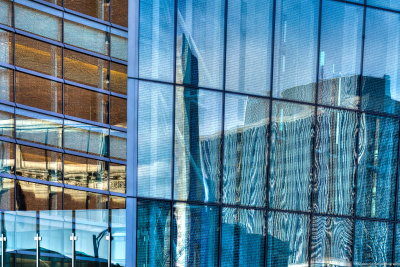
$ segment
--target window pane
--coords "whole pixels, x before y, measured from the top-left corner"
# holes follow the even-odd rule
[[[111,91],[122,94],[127,94],[127,66],[125,65],[115,63],[111,62],[110,77],[110,87]]]
[[[0,178],[0,209],[5,210],[14,210],[14,202],[15,204],[14,198],[15,188],[13,179]]]
[[[170,231],[171,209],[170,203],[166,202],[160,202],[144,200],[139,200],[137,206],[137,216],[138,220],[137,225],[137,266],[150,266],[169,267],[171,262],[170,257]]]
[[[224,0],[218,0],[211,1],[203,0],[194,1],[188,0],[178,0],[178,26],[177,30],[176,73],[176,79],[178,83],[189,84],[196,86],[203,87],[221,89],[222,85],[224,42]]]
[[[300,214],[274,212],[270,212],[268,218],[268,243],[267,266],[271,267],[280,266],[308,266],[308,240],[309,218],[308,216]]]
[[[14,74],[13,70],[0,67],[0,100],[9,101],[14,101],[13,84],[14,78]],[[1,58],[1,50],[0,53],[0,61],[2,61]],[[0,33],[0,40],[1,38],[1,31]],[[0,44],[0,51],[1,49],[1,42]]]
[[[107,74],[108,62],[102,59],[65,49],[64,52],[64,75],[66,79],[102,89],[108,89],[107,82]]]
[[[121,267],[126,266],[126,246],[127,240],[126,236],[127,230],[127,223],[126,212],[127,214],[125,207],[120,209],[111,209],[111,233],[112,237],[111,248],[111,262],[112,262],[111,266],[119,266]],[[109,198],[113,200],[113,197]],[[123,198],[123,199],[125,203],[125,198]]]
[[[0,141],[0,173],[2,173],[13,174],[14,172],[15,148],[15,144],[2,141]]]
[[[310,209],[309,198],[310,200],[310,177],[312,165],[312,143],[314,116],[314,107],[303,105],[274,101],[273,103],[271,135],[272,135],[271,147],[270,188],[269,199],[271,207],[279,209],[286,209],[306,211]]]
[[[7,31],[1,30],[0,28],[0,62],[9,63],[9,64],[13,64],[13,34]]]
[[[357,215],[366,217],[393,218],[396,169],[398,154],[397,150],[398,148],[399,128],[398,121],[393,119],[362,114],[361,123],[359,149],[361,151],[359,160],[357,184]]]
[[[62,73],[61,72],[62,67],[61,62],[62,48],[29,38],[20,35],[16,35],[15,60],[15,64],[20,67],[39,72],[49,75],[57,77],[61,77]]]
[[[108,184],[106,163],[102,161],[65,154],[64,155],[64,183],[72,185],[77,186],[92,188],[102,190],[108,190]]]
[[[222,98],[220,93],[206,90],[200,90],[178,87],[176,89],[176,97],[175,154],[175,187],[174,198],[181,200],[193,200],[209,202],[214,202],[218,201],[219,193],[221,140],[222,126]]]
[[[102,123],[108,123],[108,95],[99,93],[92,91],[72,86],[66,85],[64,87],[64,109],[65,115],[68,115]]]
[[[178,203],[174,205],[173,235],[174,249],[173,253],[175,266],[217,266],[218,262],[218,238],[219,234],[218,225],[218,208],[210,206],[197,206]]]
[[[373,6],[381,7],[396,10],[400,10],[400,2],[399,2],[396,0],[366,0],[367,4]]]
[[[64,191],[64,210],[81,210],[90,209],[101,210],[107,208],[107,203],[108,197],[105,195],[89,192],[69,189],[65,188]]]
[[[139,82],[138,135],[138,196],[144,196],[166,198],[171,198],[171,177],[172,147],[173,138],[172,134],[173,106],[173,87],[168,85],[158,84],[155,83]]]
[[[99,29],[93,28],[86,25],[67,20],[64,20],[64,42],[71,45],[89,50],[95,52],[102,54],[108,54],[108,47],[106,32]],[[104,28],[105,31],[107,28],[100,24],[99,28]],[[81,18],[78,19],[83,23],[87,22]],[[94,24],[91,20],[89,23]]]
[[[111,22],[115,24],[117,24],[121,26],[128,27],[128,0],[121,0],[117,1],[111,2]]]
[[[269,115],[269,101],[260,98],[231,95],[227,94],[225,100],[225,120],[224,153],[224,170],[223,199],[224,203],[233,204],[238,204],[254,206],[265,206],[266,202],[266,181],[267,159],[267,134]]]
[[[397,241],[395,245],[395,260],[393,264],[394,266],[399,265],[400,261],[400,242],[399,244],[400,236],[400,224],[396,224],[396,241]]]
[[[400,112],[400,96],[398,88],[400,87],[400,68],[398,68],[398,60],[400,56],[400,14],[369,8],[367,11],[364,57],[364,79],[362,93],[362,107],[367,110],[397,114]]]
[[[354,264],[355,267],[359,267],[368,265],[371,266],[391,266],[393,249],[392,246],[393,229],[393,225],[385,222],[371,221],[356,221],[356,231],[355,235],[357,238],[355,239]]]
[[[110,99],[111,103],[110,104],[110,114],[111,112],[110,119],[110,124],[118,127],[127,128],[127,100],[122,98],[111,96]]]
[[[264,266],[264,246],[265,238],[264,234],[265,224],[265,211],[243,209],[223,208],[222,213],[222,245],[221,266],[227,267],[230,266]]]
[[[44,150],[32,147],[17,145],[17,149],[16,174],[20,176],[54,182],[62,182],[62,155],[63,154],[48,150]]]
[[[34,9],[23,6],[22,5],[14,4],[15,20],[15,27],[19,29],[39,35],[45,37],[56,40],[61,41],[61,18],[51,15],[48,13],[42,12],[37,9]],[[37,6],[45,11],[53,11],[44,6],[40,5]],[[60,16],[63,13],[59,12]]]
[[[0,24],[4,24],[8,26],[11,26],[11,20],[12,14],[11,3],[13,3],[9,0],[0,0],[0,10],[2,10],[2,12],[0,14]]]
[[[316,168],[317,190],[314,191],[314,206],[317,212],[350,215],[353,213],[354,182],[355,166],[356,144],[356,135],[359,117],[356,113],[347,111],[324,108],[319,108],[317,118],[318,122],[316,136],[316,153],[315,158],[317,166]]]
[[[323,8],[321,38],[319,76],[320,81],[319,88],[319,103],[330,105],[357,108],[359,101],[358,93],[360,69],[362,38],[363,14],[363,7],[344,3],[329,1],[324,1]]]
[[[108,21],[109,19],[109,1],[105,0],[63,0],[64,6],[66,8],[94,17],[99,19]]]
[[[108,131],[107,129],[77,122],[65,120],[64,133],[64,148],[85,153],[106,156],[108,153],[108,140],[107,142]]]
[[[16,101],[17,103],[58,113],[62,113],[62,84],[57,82],[45,79],[20,72],[16,72]]]
[[[271,38],[272,28],[272,7],[273,1],[243,1],[229,0],[228,7],[227,52],[227,61],[226,86],[227,90],[239,91],[263,95],[270,95],[270,89]]]
[[[0,104],[0,135],[13,138],[14,136],[14,108],[9,106],[3,105]]]
[[[117,164],[113,163],[109,163],[109,172],[110,186],[109,190],[114,192],[125,193],[126,191],[126,166],[124,165]]]
[[[174,55],[174,0],[142,0],[140,1],[139,54],[139,77],[144,78],[171,82],[173,81]]]
[[[325,217],[321,217],[313,217],[312,234],[312,244],[311,253],[312,257],[311,261],[313,266],[351,266],[352,256],[353,224],[352,220],[344,218]]]
[[[61,147],[62,133],[62,120],[58,118],[48,116],[37,113],[27,111],[20,109],[16,109],[16,138],[41,144],[58,147]]]
[[[17,181],[16,188],[16,206],[17,210],[26,211],[53,210],[58,210],[62,209],[62,188],[49,186],[36,183],[21,181]]]
[[[319,0],[277,0],[277,11],[275,36],[274,81],[273,96],[282,98],[298,100],[310,102],[314,102],[315,98],[315,86],[317,59],[318,21]]]
[[[127,139],[127,135],[125,132],[121,132],[113,130],[111,130],[110,133],[110,157],[113,158],[121,160],[126,160],[126,149],[127,143],[126,145]]]
[[[111,38],[110,36],[111,42],[111,57],[114,57],[123,60],[128,60],[128,40],[126,35],[126,37],[122,37],[118,35],[111,34]]]

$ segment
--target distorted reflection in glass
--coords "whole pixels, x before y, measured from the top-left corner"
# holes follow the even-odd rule
[[[0,67],[0,100],[9,101],[14,101],[14,88],[13,84],[14,78],[14,72],[13,70]],[[2,33],[0,30],[0,61],[3,61],[2,56],[2,49],[5,47],[2,47]]]
[[[13,34],[7,31],[1,30],[0,28],[0,62],[12,64],[13,62],[13,45],[14,41],[13,38]]]
[[[366,0],[366,4],[373,6],[375,6],[400,11],[400,2],[396,0],[384,0],[386,1],[378,0]]]
[[[162,267],[169,267],[171,262],[170,255],[170,231],[171,209],[170,203],[164,202],[159,202],[147,200],[139,200],[137,206],[137,214],[138,218],[137,227],[137,266]]]
[[[11,26],[12,18],[12,2],[11,2],[8,0],[0,0],[0,8],[2,11],[0,14],[0,24],[5,24],[3,25]]]
[[[270,94],[271,49],[272,27],[272,11],[273,1],[269,0],[263,1],[246,1],[228,0],[227,39],[226,86],[227,90],[246,92],[255,94],[266,95]]]
[[[240,204],[254,206],[265,206],[266,190],[267,148],[267,133],[269,117],[269,101],[260,98],[232,95],[227,94],[225,98],[224,157],[224,163],[223,202],[231,204]]]
[[[3,136],[13,138],[14,136],[14,108],[9,106],[3,105],[0,104],[0,135]]]
[[[120,209],[113,208],[110,210],[111,214],[111,222],[110,224],[112,237],[111,248],[111,260],[112,266],[125,266],[126,252],[126,244],[127,240],[126,239],[126,211],[125,207],[118,208]],[[121,200],[125,203],[125,199],[121,197]]]
[[[324,217],[314,216],[312,224],[312,237],[311,252],[312,258],[311,260],[312,266],[334,266],[338,267],[343,266],[351,266],[352,256],[353,226],[352,220],[345,218]]]
[[[400,111],[400,69],[398,67],[400,48],[400,14],[396,13],[388,12],[382,10],[367,8],[366,15],[364,59],[364,64],[363,71],[364,79],[362,91],[362,105],[363,109],[379,112],[391,113],[398,115]]]
[[[175,174],[175,187],[174,198],[181,200],[195,200],[209,202],[214,202],[218,201],[219,194],[221,141],[222,119],[222,94],[217,92],[178,87],[176,88],[175,149]]]
[[[15,184],[13,179],[1,178],[0,179],[0,209],[3,210],[14,210],[15,208],[14,203],[15,205],[14,193],[15,195]]]
[[[14,174],[15,158],[15,144],[2,141],[0,141],[0,173]]]
[[[119,160],[126,160],[126,156],[127,150],[126,152],[127,146],[127,134],[126,132],[122,132],[115,130],[110,130],[110,136],[109,140],[110,144],[110,150],[109,157],[112,158]]]
[[[353,108],[357,108],[359,103],[359,88],[361,65],[362,34],[363,18],[363,7],[344,3],[329,1],[324,1],[322,13],[322,23],[320,51],[319,76],[319,103],[329,105]]]
[[[23,211],[30,211],[34,210],[38,211],[47,210],[61,210],[63,202],[62,188],[60,187],[50,186],[42,184],[32,182],[22,181],[17,181],[15,190],[16,196],[16,210]]]
[[[264,266],[264,249],[265,237],[264,233],[265,225],[265,211],[245,209],[227,208],[223,208],[222,213],[222,231],[221,266],[227,267],[232,266]]]
[[[310,209],[309,198],[310,200],[310,177],[312,165],[312,144],[314,116],[314,107],[284,102],[274,101],[272,110],[271,145],[269,200],[270,206],[279,209],[286,209],[306,211]]]
[[[177,28],[176,67],[176,82],[182,84],[190,84],[196,86],[209,88],[222,89],[223,74],[224,28],[224,0],[218,0],[211,1],[203,0],[199,0],[195,1],[189,0],[178,0],[177,21]]]
[[[270,212],[268,216],[268,235],[267,267],[285,266],[308,266],[308,246],[309,224],[309,216],[302,214],[275,212]]]
[[[359,154],[359,158],[357,184],[357,200],[356,207],[358,216],[368,217],[389,218],[393,218],[395,193],[395,183],[397,171],[396,167],[398,155],[399,122],[395,119],[362,114],[360,127]]]
[[[210,206],[203,206],[189,205],[181,203],[176,203],[174,206],[173,233],[173,252],[174,258],[173,265],[185,267],[216,266],[218,265],[218,238],[219,234],[218,219],[218,207]]]
[[[319,0],[277,0],[276,20],[277,24],[275,29],[274,76],[274,81],[273,96],[281,98],[306,101],[311,102],[315,102],[315,90],[317,54]]]
[[[354,187],[356,144],[356,133],[358,125],[359,115],[354,112],[324,108],[319,108],[317,116],[316,146],[315,150],[316,172],[316,184],[317,188],[314,192],[314,207],[317,212],[350,215],[353,213]]]

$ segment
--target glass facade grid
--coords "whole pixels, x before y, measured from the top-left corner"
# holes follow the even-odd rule
[[[198,246],[197,256],[201,254],[204,243],[195,240],[180,251],[184,258],[176,264],[176,246],[182,246],[191,234],[200,235],[203,228],[215,223],[219,224],[219,247],[208,246],[219,257],[217,262],[207,262],[211,266],[236,266],[249,260],[256,266],[345,266],[367,264],[393,265],[398,241],[393,225],[398,219],[398,136],[400,116],[395,108],[397,86],[366,70],[368,36],[377,31],[368,24],[369,14],[374,12],[393,17],[386,29],[397,29],[400,14],[362,1],[317,0],[303,1],[277,0],[259,2],[258,10],[266,21],[271,13],[271,24],[264,23],[258,34],[272,37],[265,43],[252,40],[252,29],[258,21],[256,12],[251,18],[246,17],[256,3],[249,1],[225,1],[225,12],[207,13],[207,4],[203,2],[140,0],[140,22],[138,77],[128,77],[139,81],[138,106],[139,147],[151,144],[152,157],[138,150],[140,168],[153,170],[137,180],[138,209],[153,209],[155,204],[164,207],[164,218],[157,217],[157,226],[153,226],[138,215],[138,228],[157,232],[163,236],[141,234],[143,239],[167,242],[169,246],[147,246],[148,251],[138,250],[138,265],[157,266],[146,256],[167,257],[163,266],[202,266],[202,262],[193,255],[193,246]],[[191,212],[175,212],[176,205],[187,206],[219,207],[219,219],[214,221],[211,214],[186,216]],[[152,111],[152,130],[168,129],[163,137],[149,142],[145,136],[148,114]],[[210,49],[202,53],[205,39],[201,39],[203,20],[211,20],[213,41],[208,42]],[[215,78],[212,85],[206,82],[207,72],[202,64],[214,70],[222,63],[223,83],[219,86],[220,78]],[[223,47],[211,61],[201,62],[220,42],[218,31],[224,31]],[[247,80],[246,65],[258,60],[258,77]],[[241,208],[251,213],[262,212],[263,216],[254,216],[241,226]],[[372,109],[365,105],[365,92],[379,96]],[[387,65],[398,57],[396,47],[382,51],[388,59]],[[229,64],[241,68],[234,61],[243,61],[242,72],[232,76]],[[215,177],[219,179],[219,198],[210,186]],[[218,128],[213,135],[196,138],[196,134]],[[382,33],[394,44],[397,40],[389,30]],[[155,37],[165,36],[169,40],[175,32],[175,50],[172,43]],[[157,18],[166,19],[165,11],[176,16],[162,24]],[[243,52],[242,56],[228,57],[232,49]],[[199,97],[205,90],[209,96],[206,105]],[[219,29],[213,29],[223,13],[224,17]],[[235,31],[239,32],[241,42],[232,40]],[[213,107],[216,97],[223,99],[221,105]],[[163,174],[156,172],[158,164],[163,164]],[[265,67],[270,76],[262,82]],[[265,225],[259,233],[253,224]],[[204,12],[193,18],[195,11],[202,8]],[[176,175],[177,167],[180,174],[185,173],[184,179]],[[157,70],[162,66],[166,71],[161,75]],[[245,243],[257,232],[251,244]],[[229,211],[232,218],[230,223],[226,222]],[[222,51],[223,59],[215,61]],[[182,97],[182,91],[188,93],[188,98]],[[398,75],[392,67],[390,75]],[[251,25],[246,19],[257,20]],[[206,116],[207,123],[202,122],[202,116]],[[257,238],[265,240],[258,245]],[[241,17],[232,23],[234,16]],[[265,148],[256,147],[260,142]],[[212,73],[218,77],[218,70]]]

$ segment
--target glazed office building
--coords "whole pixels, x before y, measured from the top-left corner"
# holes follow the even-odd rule
[[[66,0],[0,0],[0,238],[2,266],[353,266],[391,266],[400,264],[399,148],[400,108],[400,2],[387,0]]]

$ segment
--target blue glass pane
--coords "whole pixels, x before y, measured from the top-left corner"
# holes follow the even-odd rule
[[[223,202],[231,204],[240,204],[254,206],[265,206],[266,190],[267,149],[267,132],[269,117],[269,101],[257,98],[227,94],[225,100],[224,157],[224,169]]]
[[[139,77],[144,78],[173,82],[174,54],[174,0],[140,0],[140,16],[139,39]]]
[[[15,213],[15,226],[14,230],[15,238],[15,242],[14,253],[18,250],[24,252],[31,253],[36,251],[36,242],[34,239],[37,233],[36,228],[36,211],[19,211]]]
[[[221,141],[222,127],[222,94],[217,92],[178,87],[176,90],[176,114],[175,137],[175,187],[174,198],[181,200],[195,200],[209,202],[213,202],[218,201],[219,194]]]
[[[319,88],[319,103],[330,105],[357,108],[359,100],[358,93],[361,56],[363,16],[363,7],[354,5],[331,1],[325,1],[323,4],[322,25],[321,36],[319,76],[320,81]]]
[[[15,246],[16,240],[16,212],[12,211],[6,211],[5,210],[3,219],[4,223],[1,227],[2,227],[2,234],[4,234],[7,239],[5,245],[4,249],[5,253],[5,260],[6,266],[12,266],[14,265],[9,264],[13,257],[16,250],[16,244]]]
[[[270,212],[268,218],[268,241],[267,264],[268,267],[284,266],[308,266],[308,243],[309,221],[309,217],[305,215],[299,214],[275,212]]]
[[[324,108],[319,108],[317,118],[317,137],[315,158],[317,167],[316,176],[317,182],[317,186],[314,197],[315,202],[314,207],[317,212],[352,215],[353,209],[354,184],[356,145],[356,134],[359,116],[354,112]]]
[[[176,58],[177,62],[176,69],[176,79],[178,83],[189,84],[196,86],[203,87],[221,89],[223,78],[224,32],[224,0],[198,0],[194,1],[190,0],[177,0],[178,4],[177,19],[178,23],[177,34],[177,45]]]
[[[171,198],[171,182],[172,146],[173,138],[172,134],[173,124],[173,86],[167,85],[144,82],[139,82],[138,134],[138,195],[141,196],[165,198]]]
[[[398,155],[397,148],[398,150],[399,126],[398,121],[394,119],[363,114],[361,118],[361,124],[359,146],[359,159],[357,185],[357,215],[367,217],[392,218],[394,207],[394,197],[396,173],[396,168]]]
[[[264,266],[264,247],[265,237],[264,233],[265,225],[265,211],[245,209],[223,208],[222,215],[222,245],[221,266],[226,267],[233,266]]]
[[[396,224],[396,241],[397,241],[395,245],[395,254],[394,263],[393,261],[394,266],[400,265],[400,233],[400,224]]]
[[[2,30],[0,30],[0,62],[12,64],[13,57],[12,46],[14,41],[13,40],[13,36],[10,32]]]
[[[354,259],[354,267],[369,266],[391,266],[393,247],[392,249],[393,225],[385,222],[371,221],[357,221],[356,223]]]
[[[271,147],[270,172],[270,190],[269,196],[270,206],[277,209],[286,209],[306,211],[310,209],[309,201],[310,197],[310,177],[312,165],[312,144],[314,116],[315,111],[314,107],[303,105],[275,101],[273,102],[271,135],[272,135]]]
[[[260,1],[246,1],[228,0],[228,7],[227,37],[226,88],[228,90],[246,92],[256,94],[265,95],[269,95],[270,91],[271,50],[272,46],[271,38],[272,28],[272,0]]]
[[[380,7],[387,8],[387,9],[400,10],[400,2],[397,0],[366,0],[366,2],[368,5]]]
[[[300,100],[310,102],[315,102],[315,88],[317,57],[318,23],[319,0],[277,0],[275,43],[274,74],[274,79],[273,96],[288,99]]]
[[[351,266],[352,256],[352,242],[353,224],[352,220],[344,218],[326,217],[313,217],[312,230],[312,251],[311,253],[312,257],[311,261],[313,266],[333,266],[337,267],[342,266]]]
[[[112,236],[111,249],[111,261],[114,266],[126,266],[126,240],[126,209],[111,209],[111,232]]]
[[[218,243],[219,229],[218,225],[219,211],[217,207],[207,206],[200,206],[181,204],[175,204],[174,209],[173,229],[174,265],[184,267],[217,266],[218,262]]]
[[[400,48],[398,37],[400,34],[400,14],[370,8],[367,9],[364,58],[364,79],[362,93],[362,107],[367,110],[397,114],[400,112],[400,93],[399,89],[400,85],[400,70],[398,67],[398,63]]]
[[[7,143],[9,142],[0,141],[0,173],[14,174],[15,166],[15,147],[14,143]]]
[[[167,202],[160,202],[145,200],[139,200],[137,206],[137,214],[138,218],[137,225],[137,266],[159,267],[163,266],[167,267],[170,266],[170,232],[171,208],[171,204]]]

